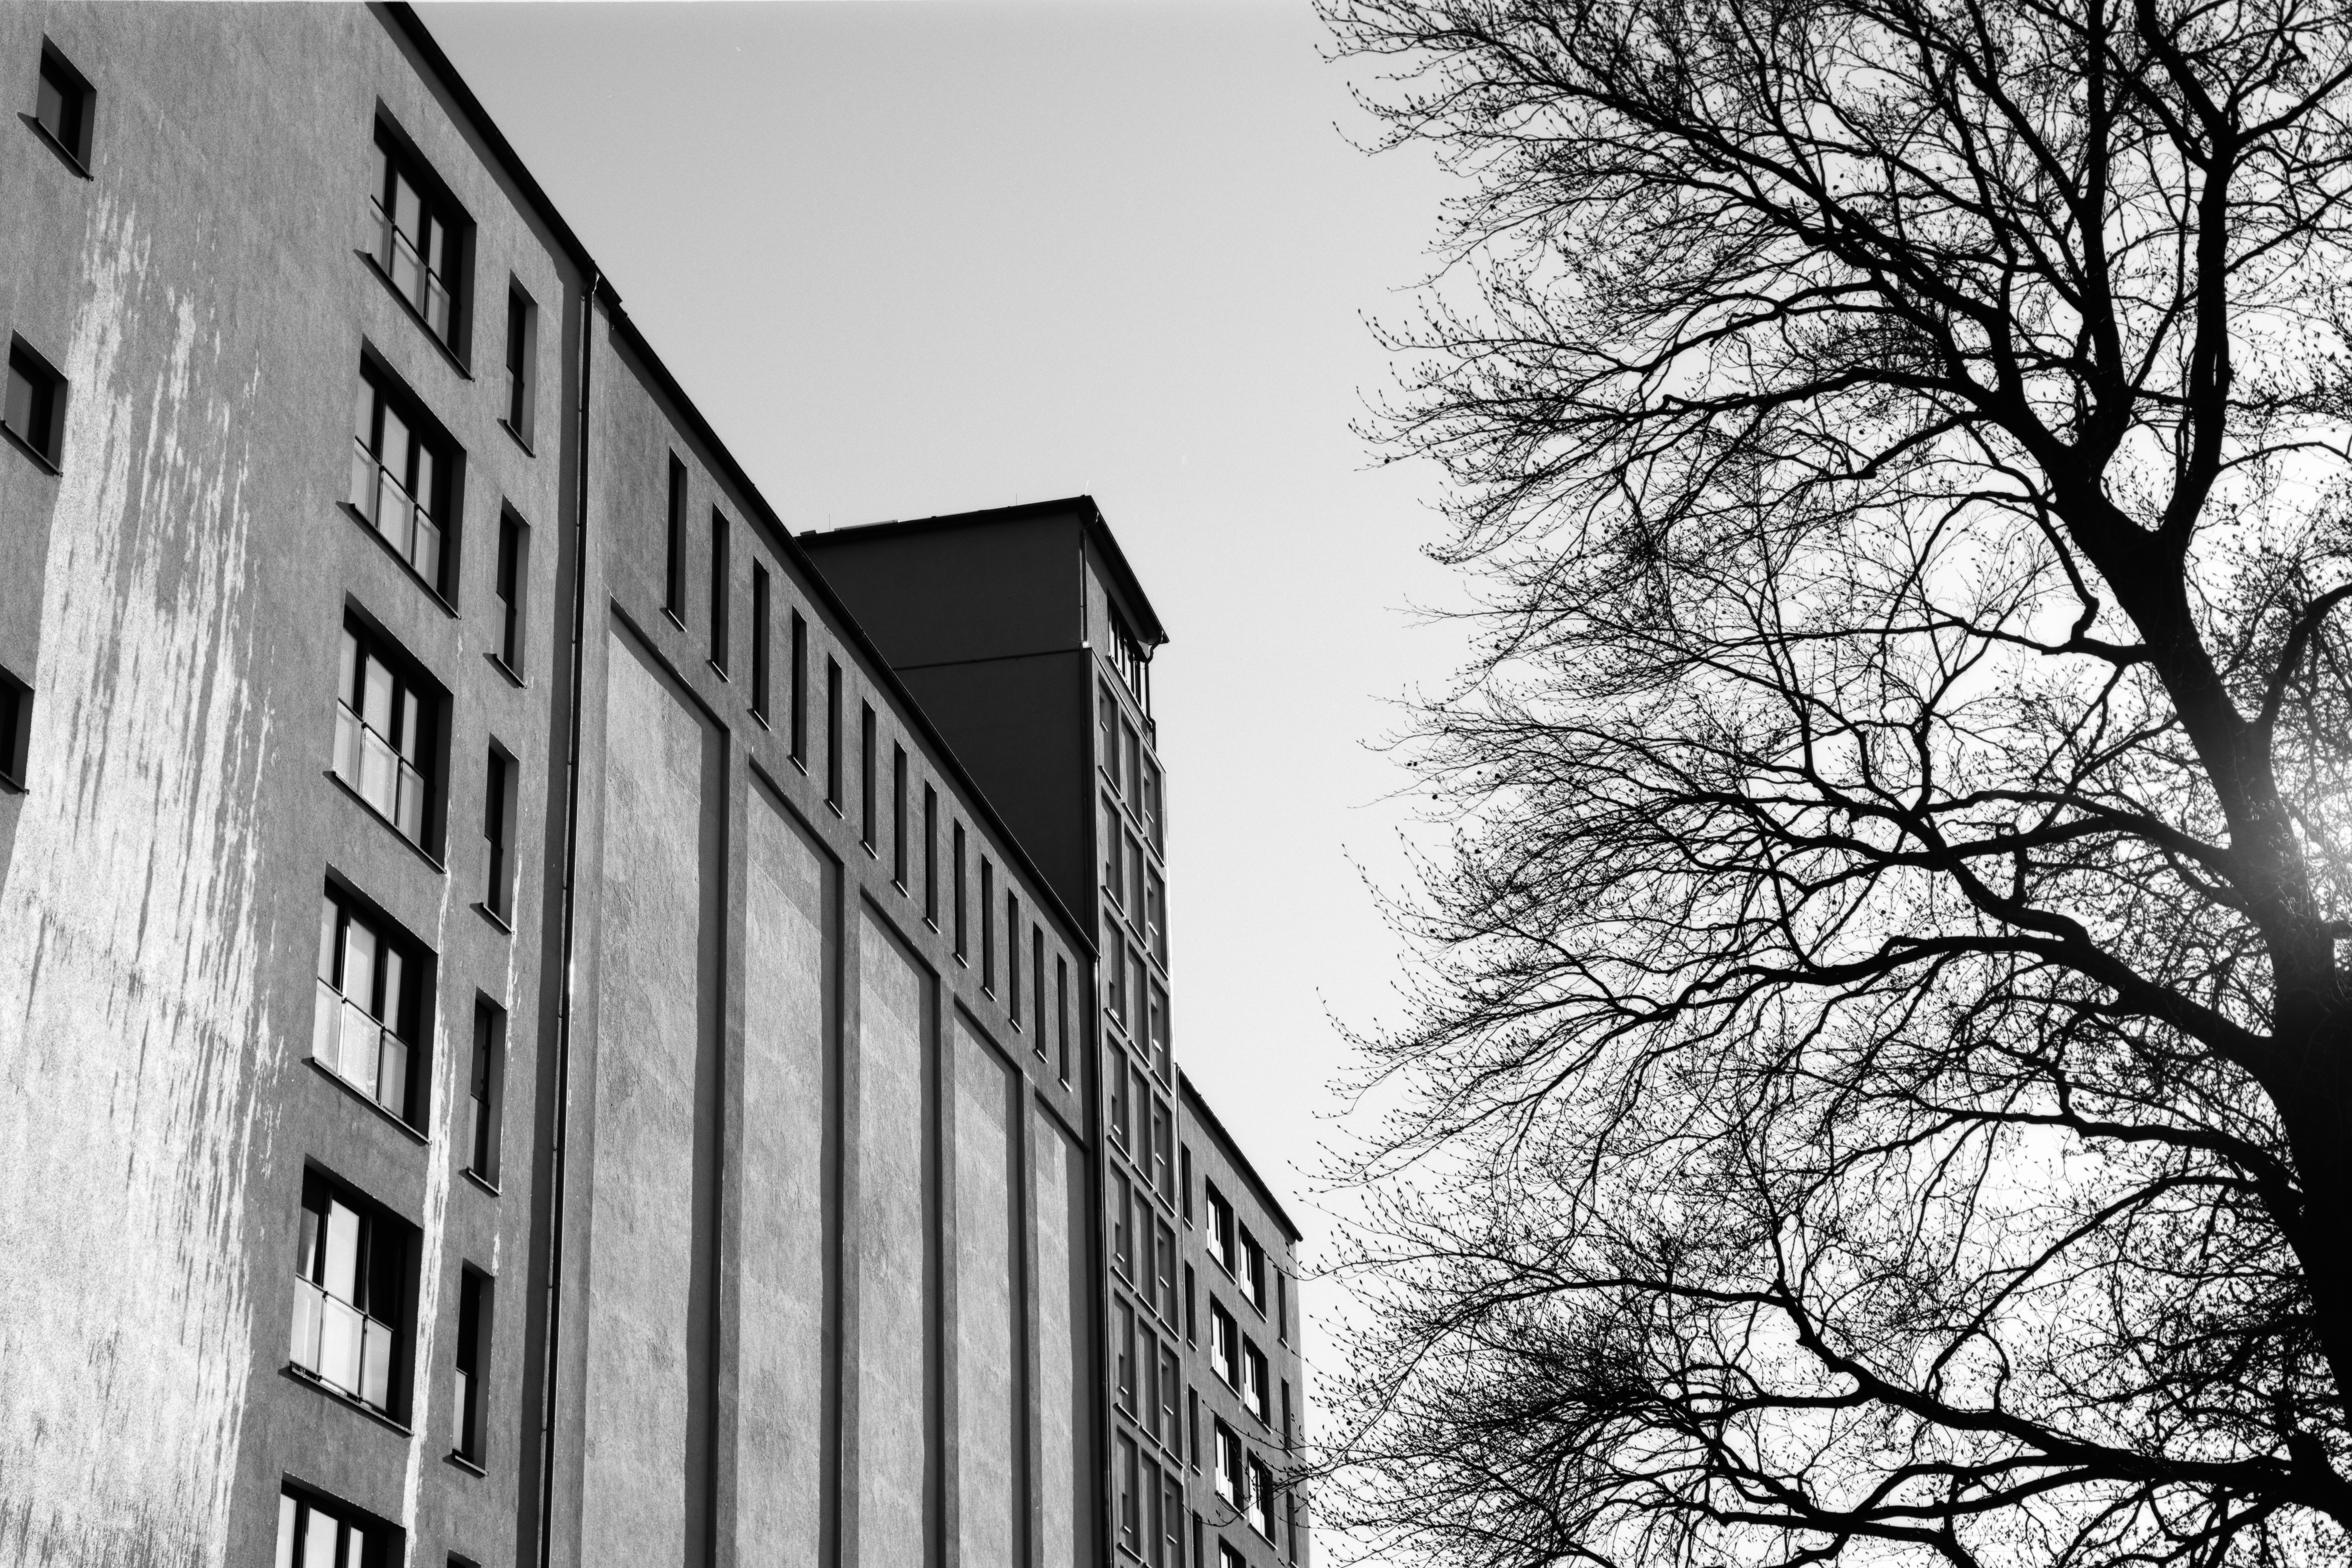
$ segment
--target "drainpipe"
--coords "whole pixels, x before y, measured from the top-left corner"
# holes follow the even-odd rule
[[[569,1060],[575,997],[576,878],[579,836],[590,470],[591,365],[596,295],[604,286],[600,273],[590,268],[582,294],[574,540],[565,806],[565,842],[561,897],[562,982],[555,1042],[554,1110],[551,1119],[550,1237],[545,1332],[541,1371],[543,1404],[540,1471],[538,1563],[550,1568],[555,1487],[554,1470],[565,1210],[566,1137],[569,1111]]]

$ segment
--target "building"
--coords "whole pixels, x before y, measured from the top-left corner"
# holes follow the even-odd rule
[[[1276,1564],[1308,1560],[1283,1464],[1297,1430],[1296,1233],[1176,1065],[1165,908],[1167,794],[1148,682],[1160,623],[1089,500],[794,538],[751,483],[424,28],[404,7],[16,7],[0,10],[0,76],[24,100],[0,165],[0,323],[11,336],[0,477],[0,1561],[115,1563]]]

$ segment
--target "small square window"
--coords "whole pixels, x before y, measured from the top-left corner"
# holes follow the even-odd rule
[[[88,174],[94,119],[95,92],[89,81],[52,43],[45,39],[39,67],[36,121],[58,151],[68,155],[79,173]]]
[[[63,432],[68,388],[63,375],[20,337],[12,340],[9,357],[4,417],[0,417],[8,434],[52,471],[61,468]]]

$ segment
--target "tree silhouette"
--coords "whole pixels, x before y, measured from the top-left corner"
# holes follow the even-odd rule
[[[1451,529],[1435,552],[1484,585],[1475,663],[1419,717],[1412,758],[1454,831],[1401,917],[1425,955],[1406,1022],[1361,1043],[1391,1109],[1343,1172],[1367,1193],[1354,1272],[1370,1313],[1339,1393],[1322,1513],[1388,1545],[1460,1563],[2308,1563],[2346,1559],[2352,1498],[2352,1005],[2338,945],[2352,937],[2352,645],[2346,290],[2352,286],[2352,19],[2342,7],[2201,0],[1816,3],[1812,0],[1323,0],[1391,142],[1431,145],[1464,176],[1435,304],[1388,340],[1409,368],[1381,426],[1391,454],[1443,462]]]

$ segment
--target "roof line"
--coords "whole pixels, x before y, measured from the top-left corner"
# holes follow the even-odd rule
[[[1076,510],[1088,535],[1099,551],[1115,586],[1143,624],[1136,628],[1144,642],[1154,648],[1171,640],[1096,500],[1089,494],[1082,493],[1056,499],[908,520],[893,520],[833,529],[803,531],[803,539],[824,541],[884,537],[981,526],[1009,520]]]
[[[1288,1234],[1294,1246],[1304,1239],[1304,1236],[1261,1178],[1239,1142],[1213,1111],[1193,1080],[1179,1068],[1178,1076],[1180,1092],[1199,1113],[1232,1153],[1233,1161],[1266,1208]]]
[[[836,617],[846,639],[878,673],[878,684],[898,700],[911,726],[935,751],[950,780],[965,793],[981,822],[1003,846],[1008,862],[1029,879],[1036,901],[1057,917],[1075,942],[1091,956],[1098,956],[1098,935],[1092,924],[1076,919],[928,716],[926,710],[830,584],[822,569],[785,524],[635,322],[609,282],[451,62],[405,0],[379,0],[380,11],[419,49],[531,204],[595,281],[594,293],[619,336],[647,369],[660,394],[737,490],[748,511],[771,532],[781,554],[805,578],[812,595]]]

